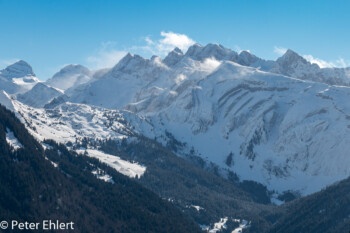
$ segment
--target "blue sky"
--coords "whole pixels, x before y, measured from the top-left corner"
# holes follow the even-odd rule
[[[268,59],[276,59],[286,48],[290,48],[302,55],[306,55],[308,59],[326,66],[342,66],[350,64],[350,32],[349,28],[350,18],[350,1],[340,0],[334,1],[322,0],[294,1],[279,0],[233,0],[229,1],[217,0],[157,1],[129,1],[49,0],[0,0],[0,69],[20,58],[31,64],[39,79],[45,80],[50,77],[63,66],[71,63],[82,64],[94,69],[109,66],[116,62],[128,51],[148,57],[155,53],[164,56],[168,50],[177,45],[185,49],[192,43],[197,42],[202,44],[218,43],[235,50],[249,50],[258,56]]]

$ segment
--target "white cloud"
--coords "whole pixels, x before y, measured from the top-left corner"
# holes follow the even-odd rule
[[[153,40],[149,37],[145,37],[144,40],[146,43],[146,45],[140,46],[132,46],[131,50],[136,52],[141,50],[141,51],[150,53],[154,55],[157,55],[162,56],[166,55],[177,46],[180,49],[184,52],[192,45],[196,43],[193,39],[192,39],[187,36],[188,35],[171,32],[172,31],[166,32],[163,31],[159,34],[162,38],[158,40]]]
[[[282,55],[284,55],[286,53],[287,49],[282,47],[275,46],[274,49],[274,53],[275,53],[281,56]]]
[[[136,45],[129,48],[125,50],[116,49],[116,43],[111,41],[102,43],[101,48],[97,50],[94,54],[86,58],[87,65],[93,69],[99,69],[103,68],[112,67],[116,64],[127,54],[126,50],[130,51],[134,53],[143,55],[147,54],[163,56],[167,55],[170,51],[177,47],[183,51],[185,51],[196,42],[190,38],[186,35],[172,32],[171,31],[167,32],[162,31],[160,34],[161,38],[157,40],[153,40],[148,36],[143,38],[144,45]]]
[[[148,36],[146,37],[145,38],[146,43],[150,45],[154,45],[155,44]]]
[[[112,42],[108,41],[110,42],[103,42],[101,48],[96,51],[94,55],[89,56],[86,60],[89,65],[92,69],[99,69],[103,68],[112,67],[118,63],[120,59],[121,59],[128,53],[125,51],[115,49],[116,42]]]
[[[167,32],[167,33],[162,31],[161,34],[162,37],[164,37],[163,39],[159,40],[159,47],[160,45],[162,49],[168,49],[168,47],[173,47],[171,48],[177,47],[182,50],[186,50],[189,47],[195,43],[196,42],[184,34],[179,34],[171,32]]]
[[[320,68],[330,68],[335,67],[342,68],[349,67],[350,65],[350,61],[346,61],[342,58],[340,58],[334,61],[330,61],[328,62],[318,58],[316,58],[311,55],[304,55],[303,57],[311,63],[317,64]]]
[[[303,57],[311,63],[316,64],[321,68],[335,67],[334,66],[334,65],[329,62],[327,62],[323,60],[318,58],[314,58],[312,55],[304,55]]]
[[[182,74],[181,74],[177,76],[175,80],[175,81],[177,85],[182,84],[180,83],[187,79],[187,76],[186,76]]]
[[[222,62],[218,61],[214,58],[208,58],[204,60],[205,61],[201,63],[201,69],[211,71],[215,70],[221,63]]]

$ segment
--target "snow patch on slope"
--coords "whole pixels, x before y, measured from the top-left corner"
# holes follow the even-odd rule
[[[114,181],[110,175],[109,175],[99,168],[95,169],[97,170],[92,171],[92,175],[93,173],[97,178],[102,180],[106,182],[112,183],[113,185]]]
[[[240,223],[239,227],[238,227],[231,232],[234,233],[241,233],[243,230],[244,229],[249,227],[250,225],[248,221],[246,220],[242,220],[242,221],[238,219],[234,219],[235,222],[240,222]]]
[[[17,150],[23,147],[23,146],[15,136],[13,132],[8,128],[6,128],[6,140],[9,145],[15,150]]]
[[[222,229],[226,229],[227,225],[226,227],[226,223],[228,219],[228,217],[224,217],[226,218],[221,218],[219,222],[215,223],[214,224],[213,228],[208,230],[208,233],[216,233],[222,230]]]
[[[52,161],[48,158],[45,156],[45,160],[47,160],[56,168],[59,166],[58,163],[56,163]],[[45,146],[44,148],[46,149]]]
[[[146,169],[146,167],[138,164],[139,163],[132,163],[121,159],[120,157],[112,155],[107,154],[100,151],[98,150],[89,149],[85,150],[77,150],[77,153],[81,154],[85,154],[87,151],[87,155],[98,159],[102,162],[113,168],[124,175],[128,176],[131,178],[139,178],[145,173]]]

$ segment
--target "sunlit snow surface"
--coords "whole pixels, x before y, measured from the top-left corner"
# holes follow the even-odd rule
[[[94,174],[97,178],[102,180],[106,182],[112,183],[113,185],[114,181],[111,176],[107,174],[103,171],[101,169],[97,169],[93,171],[92,170],[92,174]]]
[[[47,159],[56,169],[59,165],[58,164],[50,160],[45,156],[46,161]]]
[[[83,138],[100,139],[120,139],[137,134],[139,130],[151,131],[151,127],[149,123],[142,118],[125,111],[113,110],[105,109],[82,104],[65,103],[53,109],[36,108],[30,107],[21,103],[18,101],[13,101],[20,116],[25,118],[29,131],[41,141],[45,139],[52,139],[60,143],[65,143],[70,142],[75,143]],[[128,123],[132,121],[132,125]]]
[[[18,140],[15,136],[13,132],[10,129],[6,128],[6,140],[9,145],[15,150],[16,150],[23,147],[23,146]]]
[[[211,228],[207,226],[201,226],[202,229],[207,231],[209,233],[218,233],[227,228],[226,224],[228,220],[228,217],[223,217],[225,218],[221,218],[217,223],[214,223],[214,226]],[[246,220],[232,219],[232,221],[239,223],[239,226],[232,231],[231,233],[241,233],[243,230],[244,229],[249,227],[250,226],[248,221]]]
[[[349,83],[349,69],[319,70],[316,66],[311,67],[297,55],[290,51],[275,63],[255,58],[247,52],[239,55],[219,45],[211,44],[206,46],[193,45],[184,56],[178,50],[163,61],[159,58],[145,59],[139,56],[128,54],[113,68],[105,71],[99,78],[66,90],[68,102],[51,109],[32,108],[13,100],[9,100],[4,92],[0,97],[0,101],[5,102],[21,116],[27,127],[39,140],[50,139],[64,143],[78,141],[85,137],[92,139],[123,138],[138,134],[157,139],[166,146],[167,141],[165,131],[169,132],[179,141],[186,143],[187,147],[177,150],[177,154],[181,156],[194,148],[195,154],[226,169],[236,172],[241,180],[255,180],[280,193],[288,190],[299,191],[302,196],[319,190],[350,175],[350,158],[347,153],[350,149],[350,108],[349,101],[350,91],[349,87],[333,86],[311,81],[319,81],[330,83],[335,80],[337,84]],[[227,166],[225,162],[227,157],[232,152],[232,166]],[[317,76],[306,76],[311,72]],[[300,78],[287,77],[282,74]]]
[[[219,222],[215,223],[213,228],[208,231],[210,233],[215,233],[221,231],[222,229],[226,229],[226,223],[228,219],[226,216],[225,218],[221,218]]]
[[[93,107],[87,105],[66,103],[54,109],[32,108],[17,101],[13,101],[19,111],[20,116],[27,120],[27,126],[30,132],[41,141],[45,139],[52,139],[60,143],[75,142],[80,140],[85,137],[95,139],[120,139],[138,134],[134,128],[143,129],[151,132],[149,123],[136,115],[128,112],[124,112]],[[123,174],[133,178],[141,178],[147,168],[136,163],[132,163],[123,160],[117,156],[109,155],[97,150],[91,150],[87,150],[88,156],[94,157],[105,163]],[[107,181],[108,177],[97,177]],[[44,148],[49,148],[47,144],[43,144]],[[129,125],[129,122],[133,122],[133,125]],[[77,152],[84,153],[85,150]]]
[[[231,232],[234,233],[241,233],[243,230],[244,229],[250,226],[249,225],[249,224],[247,220],[243,220],[241,221],[237,219],[235,219],[236,222],[240,222],[240,223],[239,227],[238,227]]]
[[[85,154],[86,151],[88,156],[93,157],[98,159],[102,162],[113,168],[117,171],[123,174],[132,178],[139,178],[143,175],[146,170],[146,167],[138,164],[139,163],[132,163],[121,159],[120,157],[112,155],[107,154],[97,150],[88,149],[86,150],[78,150],[76,151],[80,154]],[[106,177],[98,177],[101,179],[106,179],[110,176]]]

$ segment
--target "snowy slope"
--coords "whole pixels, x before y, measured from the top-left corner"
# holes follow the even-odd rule
[[[12,150],[16,150],[22,148],[23,146],[18,140],[15,136],[13,132],[9,129],[7,127],[6,132],[6,140],[9,145],[14,149]]]
[[[147,168],[143,166],[136,163],[133,163],[123,160],[119,157],[114,155],[110,155],[97,150],[89,149],[86,150],[77,150],[78,153],[83,154],[87,154],[87,156],[93,157],[98,159],[102,162],[106,164],[119,172],[131,178],[139,178],[143,175]]]
[[[0,90],[0,104],[1,104],[7,108],[8,109],[12,111],[15,111],[15,109],[13,105],[11,97],[6,91],[2,90]]]
[[[36,78],[31,66],[27,63],[21,60],[17,62],[0,71],[0,90],[6,91],[9,94],[21,93],[25,92],[29,90],[40,81]]]
[[[72,145],[85,139],[92,140],[101,139],[101,140],[110,138],[117,140],[135,136],[140,134],[138,130],[151,133],[153,130],[152,126],[143,118],[129,112],[103,109],[80,104],[65,103],[52,109],[36,108],[28,106],[15,99],[5,99],[10,102],[14,110],[28,129],[38,140],[52,139],[60,143],[66,143],[70,142]],[[132,178],[140,178],[146,170],[146,167],[136,163],[123,160],[119,157],[101,152],[95,149],[80,149],[76,152],[96,158],[121,173]],[[11,131],[7,129],[6,140],[15,150],[22,146],[17,140]],[[107,174],[100,175],[96,172],[95,176],[106,181],[113,182]],[[48,146],[43,143],[44,148]],[[150,134],[145,136],[153,137]]]
[[[81,104],[65,103],[49,109],[43,108],[35,108],[24,104],[17,100],[10,100],[17,114],[25,124],[29,131],[40,141],[47,139],[52,139],[59,143],[63,143],[72,142],[70,143],[80,142],[83,138],[98,139],[105,139],[109,138],[116,139],[120,139],[140,134],[140,132],[150,132],[147,136],[151,137],[153,129],[149,122],[144,118],[126,111],[112,110]]]
[[[253,180],[263,183],[270,189],[282,192],[288,190],[300,191],[303,195],[317,191],[329,184],[347,177],[350,173],[348,166],[350,159],[347,155],[350,146],[350,106],[347,101],[350,94],[349,87],[333,86],[329,84],[347,84],[349,69],[321,69],[290,50],[276,61],[268,61],[261,59],[246,51],[239,54],[220,45],[212,44],[204,46],[195,43],[185,54],[177,48],[163,59],[155,56],[150,59],[145,59],[137,55],[128,54],[111,69],[102,71],[98,78],[66,90],[65,95],[59,96],[45,109],[32,108],[18,101],[10,100],[15,109],[26,119],[27,125],[39,139],[50,138],[62,142],[81,140],[85,137],[94,138],[122,138],[135,134],[142,134],[151,138],[157,137],[162,143],[166,143],[167,131],[187,146],[177,154],[189,153],[193,147],[195,153],[205,159],[235,172],[244,180]],[[232,152],[232,162],[227,166],[226,159]]]
[[[43,83],[38,83],[30,90],[22,94],[18,94],[17,97],[18,100],[27,105],[34,107],[44,107],[44,105],[48,103],[54,98],[62,95],[63,93],[60,91],[54,88],[48,86]]]
[[[68,90],[65,94],[69,96],[69,101],[79,103],[90,104],[107,108],[122,108],[131,103],[135,103],[145,101],[151,96],[166,95],[173,95],[170,89],[179,83],[189,80],[196,80],[209,74],[221,63],[215,59],[210,57],[203,60],[194,60],[186,55],[184,56],[179,55],[179,62],[172,61],[170,67],[163,63],[160,57],[153,57],[150,59],[145,59],[137,55],[127,54],[117,65],[99,79],[79,86],[74,89]],[[172,52],[179,53],[178,48]]]
[[[22,60],[20,60],[9,66],[3,70],[0,71],[0,75],[9,79],[25,77],[30,77],[35,76],[31,66],[26,62]]]
[[[174,95],[171,89],[180,83],[185,82],[190,86],[190,83],[210,74],[215,68],[223,62],[231,61],[244,66],[253,67],[263,71],[294,77],[300,79],[329,84],[346,85],[350,85],[350,69],[333,68],[321,69],[316,64],[312,64],[291,50],[288,50],[285,55],[275,61],[269,61],[259,58],[247,51],[243,51],[239,54],[229,49],[217,44],[210,44],[203,46],[199,44],[195,44],[189,48],[184,55],[180,49],[176,48],[163,60],[157,56],[150,59],[145,59],[137,55],[128,54],[113,68],[103,74],[97,79],[67,91],[66,93],[69,97],[70,102],[82,103],[111,108],[121,108],[134,103],[149,101],[149,97],[161,95]]]
[[[152,59],[145,59],[137,55],[127,54],[116,66],[111,69],[99,79],[93,82],[86,83],[66,92],[66,94],[70,97],[69,101],[72,102],[84,103],[111,108],[121,108],[132,100],[137,100],[136,94],[161,73],[166,71],[167,67],[156,58]]]
[[[91,80],[92,78],[92,72],[87,68],[81,65],[72,64],[66,66],[56,73],[53,77],[46,81],[46,84],[53,87],[63,90],[67,90],[68,89],[87,82]]]
[[[350,89],[345,87],[338,87],[304,81],[262,72],[255,69],[241,66],[231,62],[225,62],[215,71],[186,89],[179,86],[176,90],[181,90],[172,101],[167,102],[164,95],[149,102],[153,105],[151,109],[142,103],[132,109],[141,109],[140,114],[149,116],[156,128],[162,128],[168,130],[179,140],[193,146],[204,157],[224,167],[227,156],[232,152],[234,166],[229,168],[238,173],[243,179],[252,179],[265,184],[269,187],[280,191],[291,189],[300,191],[304,194],[316,191],[328,184],[348,176],[350,172],[348,165],[350,161],[346,151],[350,144],[349,130],[350,108],[346,100],[350,94]],[[158,109],[154,109],[155,102],[161,103]]]

